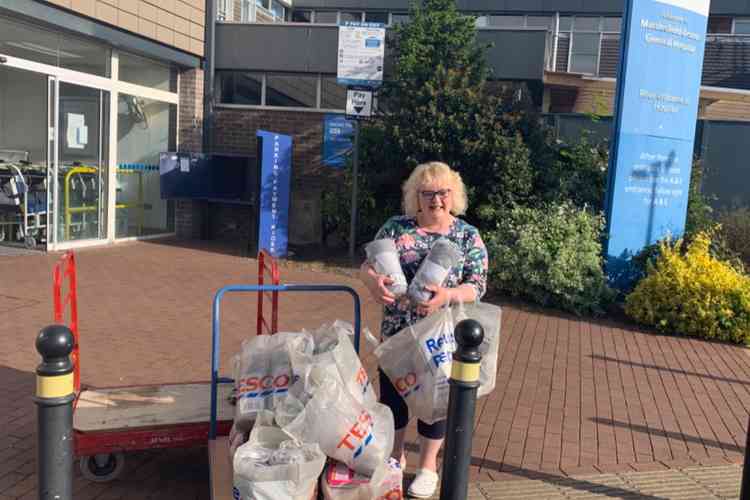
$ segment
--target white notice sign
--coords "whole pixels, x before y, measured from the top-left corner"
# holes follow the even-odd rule
[[[337,67],[337,73],[338,83],[344,85],[358,85],[374,87],[381,85],[383,78],[383,69],[385,38],[385,28],[379,23],[361,23],[349,22],[339,28]]]
[[[371,90],[365,90],[347,89],[347,95],[346,114],[348,118],[369,118],[372,114],[372,102],[373,94]]]

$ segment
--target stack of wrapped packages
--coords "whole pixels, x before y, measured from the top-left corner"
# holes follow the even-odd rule
[[[325,499],[361,500],[402,498],[402,471],[398,462],[390,458],[394,436],[393,416],[389,408],[379,403],[350,338],[354,332],[350,324],[338,321],[311,332],[287,333],[256,337],[245,341],[233,364],[236,398],[236,415],[230,438],[230,453],[233,457],[234,498],[249,500],[309,500],[316,497],[318,478],[322,476],[322,489]]]

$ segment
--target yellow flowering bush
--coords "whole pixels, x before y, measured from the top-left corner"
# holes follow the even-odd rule
[[[750,344],[750,278],[710,255],[711,236],[703,231],[697,234],[684,253],[680,251],[682,241],[673,245],[666,241],[659,244],[659,254],[654,264],[649,264],[646,275],[626,299],[625,311],[629,316],[640,323],[653,326],[663,332]]]

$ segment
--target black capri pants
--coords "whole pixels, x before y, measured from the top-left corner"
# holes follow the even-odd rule
[[[380,391],[380,397],[379,401],[390,408],[394,416],[395,430],[400,430],[406,427],[409,421],[409,413],[407,404],[397,391],[383,371],[378,368]],[[443,439],[446,433],[446,420],[438,421],[432,424],[427,424],[418,419],[417,429],[419,435],[429,439]]]

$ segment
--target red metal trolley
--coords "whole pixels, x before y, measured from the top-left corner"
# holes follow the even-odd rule
[[[209,436],[211,381],[154,385],[93,388],[81,386],[76,266],[74,253],[65,253],[54,268],[53,283],[54,319],[59,324],[67,323],[74,335],[75,343],[72,355],[76,396],[74,404],[74,430],[75,452],[79,460],[82,474],[89,480],[103,482],[116,478],[123,470],[125,457],[123,452],[152,449],[186,447],[206,444]],[[230,385],[222,384],[219,388],[216,424],[218,434],[224,435],[229,432],[235,409],[229,402]],[[277,325],[278,293],[271,294],[271,324],[263,317],[264,292],[258,292],[258,333],[275,333]],[[262,251],[259,255],[258,282],[278,285],[280,277],[277,261]]]

